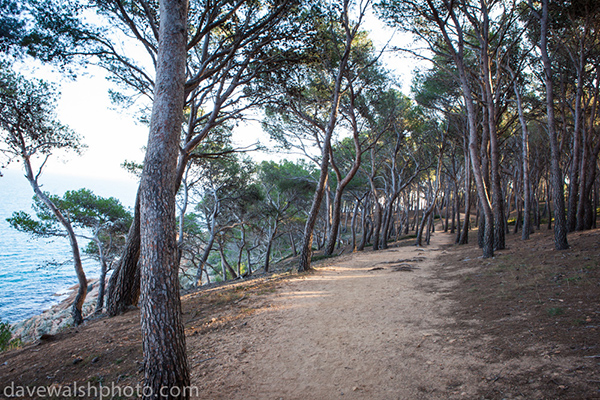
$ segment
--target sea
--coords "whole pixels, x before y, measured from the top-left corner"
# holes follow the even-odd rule
[[[70,246],[67,238],[52,238],[46,239],[34,238],[30,235],[11,228],[6,219],[16,211],[32,212],[33,190],[21,171],[4,169],[0,178],[0,321],[15,323],[40,313],[63,300],[77,281],[72,261]],[[137,188],[135,180],[98,178],[87,178],[79,176],[54,175],[45,172],[39,179],[43,190],[60,196],[67,190],[89,189],[99,196],[118,198],[127,209],[133,210]],[[99,265],[97,261],[84,256],[83,265],[88,279],[99,277]],[[82,249],[87,243],[82,239],[79,244]]]

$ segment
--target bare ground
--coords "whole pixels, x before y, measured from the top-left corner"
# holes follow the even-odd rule
[[[356,253],[325,260],[310,274],[279,274],[192,293],[182,297],[192,383],[204,399],[600,399],[600,303],[600,253],[599,246],[600,230],[570,235],[571,250],[554,252],[548,232],[537,233],[525,245],[512,234],[508,240],[508,248],[489,261],[478,258],[480,251],[473,245],[456,247],[450,234],[435,233],[430,247],[416,248],[407,240],[385,251]],[[64,387],[77,384],[136,386],[142,380],[139,314],[133,311],[119,317],[87,322],[84,326],[46,339],[41,343],[0,354],[0,390],[10,385]]]

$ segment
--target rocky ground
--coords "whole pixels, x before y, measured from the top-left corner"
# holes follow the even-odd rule
[[[27,319],[13,325],[13,337],[19,339],[23,344],[28,344],[38,341],[43,334],[50,334],[52,335],[65,330],[73,325],[73,320],[71,312],[73,302],[77,293],[78,285],[69,288],[68,296],[58,304],[51,307],[40,314]],[[98,291],[98,279],[88,280],[88,293],[82,309],[84,318],[88,318],[92,316],[95,310]]]

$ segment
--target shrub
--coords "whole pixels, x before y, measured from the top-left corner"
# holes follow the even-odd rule
[[[3,351],[11,347],[12,329],[10,323],[6,322],[2,322],[0,319],[0,351]]]

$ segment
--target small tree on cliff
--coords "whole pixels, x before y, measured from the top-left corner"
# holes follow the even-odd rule
[[[132,220],[132,216],[115,197],[105,198],[96,195],[88,189],[81,189],[76,191],[67,191],[62,197],[46,194],[50,201],[60,210],[62,214],[75,229],[79,228],[75,233],[78,238],[90,240],[84,252],[98,260],[101,266],[97,302],[95,313],[101,313],[104,305],[105,282],[107,272],[115,261],[123,246],[124,239]],[[56,216],[42,200],[35,196],[33,206],[37,219],[23,211],[15,212],[12,217],[7,219],[13,228],[30,234],[36,237],[67,237],[68,233]]]
[[[25,175],[38,199],[43,202],[64,228],[70,241],[75,269],[79,284],[79,289],[72,308],[74,324],[81,324],[83,320],[81,309],[87,293],[87,280],[82,266],[79,248],[75,234],[70,222],[42,190],[38,181],[45,165],[52,154],[61,150],[80,152],[83,148],[79,137],[70,129],[57,121],[55,115],[56,91],[49,85],[41,81],[31,82],[10,70],[5,63],[0,68],[0,150],[5,164],[15,161],[22,161]]]

